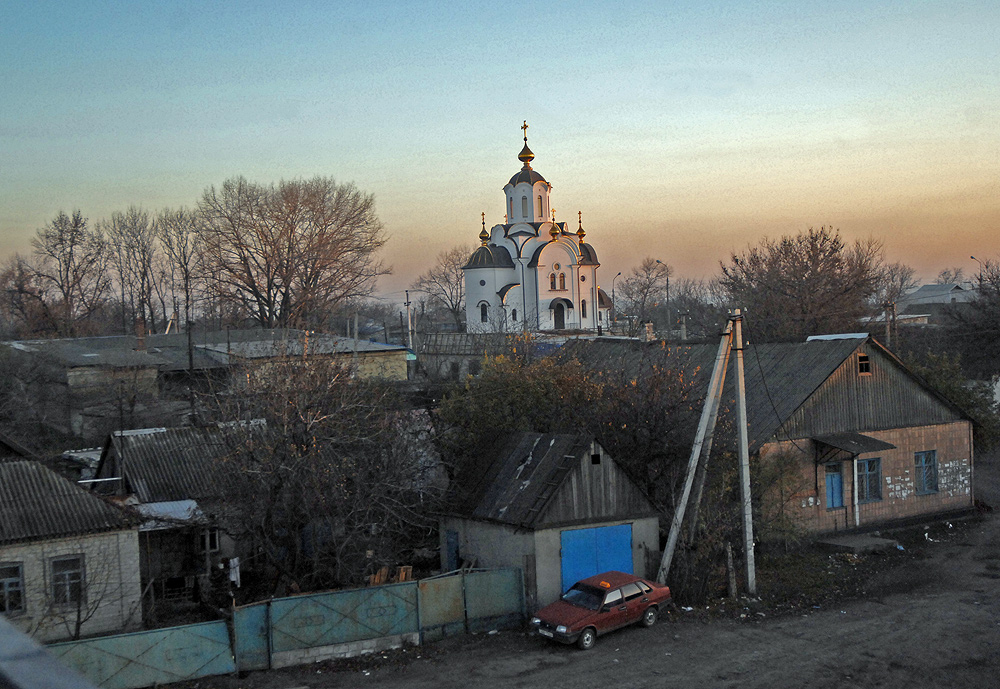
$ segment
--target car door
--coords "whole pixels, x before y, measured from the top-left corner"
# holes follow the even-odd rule
[[[625,623],[630,623],[637,622],[648,605],[648,597],[639,586],[637,583],[632,583],[622,586],[621,591],[624,604],[626,608],[625,615]]]
[[[620,589],[615,589],[607,592],[599,616],[598,632],[601,633],[615,629],[628,624],[627,615],[627,607],[624,602],[622,597],[622,593]]]

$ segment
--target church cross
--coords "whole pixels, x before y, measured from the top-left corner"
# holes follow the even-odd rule
[[[528,126],[525,119],[521,128],[523,132],[524,136],[524,142],[527,143],[527,138],[526,134],[528,127],[529,129],[529,124]]]

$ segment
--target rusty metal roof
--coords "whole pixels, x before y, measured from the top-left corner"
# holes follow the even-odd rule
[[[57,474],[39,463],[30,461],[0,463],[0,543],[10,543],[96,533],[130,528],[137,524],[136,518]]]

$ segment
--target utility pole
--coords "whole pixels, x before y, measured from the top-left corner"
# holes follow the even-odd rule
[[[718,351],[695,439],[691,452],[681,498],[675,510],[668,538],[657,575],[657,581],[665,585],[682,526],[687,505],[704,443],[710,427],[714,429],[714,416],[718,409],[718,401],[721,397],[730,350],[732,346],[732,324],[730,321],[722,334]]]
[[[750,477],[748,446],[745,383],[743,355],[742,322],[741,309],[735,309],[734,313],[736,361],[738,393],[738,412],[741,495],[743,512],[744,542],[747,593],[752,596],[756,596],[755,566]]]
[[[405,300],[406,314],[406,344],[407,348],[412,350],[412,340],[411,335],[412,331],[411,312],[410,308],[411,304],[409,297],[408,290],[405,290],[405,294],[406,302]]]

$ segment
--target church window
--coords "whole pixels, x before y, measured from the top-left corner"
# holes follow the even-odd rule
[[[587,316],[587,304],[586,300],[582,300],[581,303],[581,317],[585,319]]]
[[[517,320],[517,311],[516,309],[512,309],[512,320],[516,322]]]
[[[565,274],[560,272],[559,277],[559,288],[560,290],[564,290],[566,289],[566,285]]]
[[[479,282],[480,286],[484,286],[486,285],[486,281],[484,280],[480,280]]]
[[[513,199],[509,197],[508,202],[509,208],[508,216],[511,220],[513,217]]]
[[[522,218],[527,219],[529,215],[529,211],[528,200],[526,196],[522,196]]]
[[[485,323],[488,322],[488,304],[484,303],[480,305],[480,314],[481,322]]]
[[[542,196],[538,195],[537,199],[538,203],[538,209],[537,214],[539,218],[544,217],[544,212]]]
[[[556,277],[555,273],[551,273],[549,277],[550,287],[551,291],[556,289]]]

